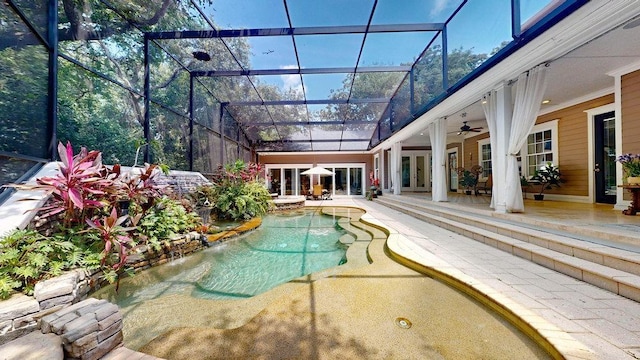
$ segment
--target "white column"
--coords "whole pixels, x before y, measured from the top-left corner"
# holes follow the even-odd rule
[[[391,156],[390,177],[393,189],[393,194],[397,195],[401,193],[401,159],[402,143],[398,142],[391,145]]]
[[[506,158],[512,119],[513,105],[512,106],[511,86],[505,83],[497,88],[495,93],[497,97],[496,129],[495,134],[489,134],[493,140],[491,150],[496,156],[492,158],[492,179],[498,191],[492,192],[494,208],[495,212],[506,213],[506,194],[504,190],[506,187]]]

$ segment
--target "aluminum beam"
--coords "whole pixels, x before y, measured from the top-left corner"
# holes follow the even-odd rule
[[[369,142],[371,139],[319,139],[315,140],[257,140],[258,145],[262,144],[283,143],[312,143],[310,144],[317,143],[329,143],[336,142],[334,143],[351,142]]]
[[[372,98],[370,99],[338,99],[316,100],[284,100],[262,101],[234,101],[223,103],[228,106],[249,106],[272,105],[312,105],[335,104],[355,104],[378,103],[387,103],[391,100],[388,98]]]
[[[408,72],[411,70],[411,66],[381,66],[377,67],[341,67],[319,68],[309,68],[277,69],[247,70],[222,70],[200,71],[192,71],[190,75],[197,77],[211,77],[234,76],[248,76],[271,75],[285,75],[308,74],[325,74],[348,73],[366,73],[389,72]]]
[[[304,27],[237,29],[182,31],[152,32],[146,33],[150,39],[185,39],[208,38],[226,38],[249,37],[282,36],[311,35],[357,34],[360,33],[378,33],[411,32],[440,31],[444,28],[444,23],[418,23],[416,24],[402,24],[372,25],[368,27],[364,25],[336,26]]]
[[[348,120],[341,120],[319,121],[288,121],[285,120],[281,121],[276,121],[270,122],[257,121],[253,122],[239,123],[240,125],[245,126],[268,125],[280,125],[287,126],[291,125],[295,126],[306,125],[350,125],[373,124],[377,124],[377,121]]]

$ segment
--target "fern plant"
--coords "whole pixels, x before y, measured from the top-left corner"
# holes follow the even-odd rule
[[[160,249],[161,245],[161,240],[170,238],[178,234],[184,233],[195,229],[201,225],[201,220],[197,214],[187,211],[181,203],[165,196],[156,201],[154,207],[147,211],[137,223],[137,229],[134,234],[134,236],[144,241],[156,250]],[[139,211],[136,207],[133,212]]]
[[[263,182],[259,179],[262,169],[261,165],[253,163],[245,164],[243,161],[239,160],[232,164],[219,168],[213,179],[213,196],[214,201],[210,201],[213,207],[213,211],[218,219],[242,220],[264,215],[269,210],[273,203],[270,195]]]
[[[75,237],[69,234],[65,236],[61,234],[51,237],[44,236],[34,230],[16,230],[0,240],[0,290],[0,298],[7,298],[13,290],[20,290],[31,295],[36,282],[51,277],[60,275],[65,271],[75,267],[81,266],[90,268],[95,267],[99,257],[90,249],[81,247]]]

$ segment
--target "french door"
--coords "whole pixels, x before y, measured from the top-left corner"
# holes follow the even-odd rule
[[[420,151],[422,152],[403,152],[401,162],[401,177],[402,191],[428,191],[431,189],[430,168],[430,152]]]

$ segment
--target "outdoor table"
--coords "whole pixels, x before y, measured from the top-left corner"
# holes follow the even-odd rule
[[[632,193],[632,199],[631,203],[628,208],[622,211],[624,215],[636,215],[637,212],[640,211],[640,185],[619,185],[617,186],[626,189]]]

